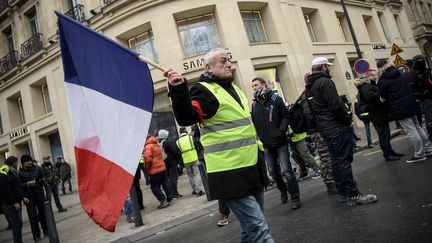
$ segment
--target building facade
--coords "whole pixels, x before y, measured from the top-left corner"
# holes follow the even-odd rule
[[[427,61],[430,67],[432,67],[432,0],[421,0],[423,1],[415,0],[404,0],[404,4],[407,14],[409,20],[412,28],[414,38],[418,44],[423,54],[427,57]]]
[[[0,0],[0,162],[8,155],[20,156],[25,153],[30,153],[38,160],[45,155],[64,156],[74,166],[73,140],[68,112],[56,23],[55,10],[65,13],[127,47],[135,50],[165,67],[171,67],[182,73],[189,83],[195,83],[203,71],[203,55],[212,48],[219,47],[227,48],[232,54],[235,83],[252,99],[251,81],[255,76],[263,77],[279,92],[286,102],[294,102],[304,88],[304,76],[310,69],[312,59],[318,56],[325,56],[335,63],[331,71],[339,93],[353,100],[357,92],[352,82],[356,76],[352,68],[357,56],[348,27],[347,20],[338,1],[328,0],[258,0],[254,1],[230,0],[147,0],[143,1],[123,0],[64,0],[60,1],[22,0]],[[392,3],[380,0],[370,1],[359,1],[351,0],[346,3],[363,56],[374,66],[378,59],[394,59],[390,55],[391,44],[396,43],[405,51],[400,54],[406,60],[421,52],[414,39],[405,11],[400,3]],[[154,113],[150,133],[166,127],[175,134],[176,127],[167,92],[166,81],[159,70],[150,67],[154,83],[155,95]]]

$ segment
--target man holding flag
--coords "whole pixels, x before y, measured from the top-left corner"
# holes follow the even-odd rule
[[[210,195],[212,199],[223,199],[239,220],[241,224],[241,242],[274,242],[269,230],[264,213],[264,196],[263,189],[266,183],[265,165],[258,161],[258,147],[255,129],[251,121],[247,97],[233,82],[230,57],[225,49],[217,48],[206,54],[204,60],[206,72],[202,74],[198,83],[193,85],[189,92],[187,82],[178,72],[171,69],[166,69],[163,74],[168,78],[169,88],[169,94],[172,100],[172,106],[177,122],[182,126],[190,126],[197,123],[202,124],[201,135],[201,141],[204,148]]]
[[[138,54],[126,48],[83,25],[57,12],[58,18],[59,32],[68,104],[72,127],[78,179],[78,185],[81,203],[84,209],[95,222],[108,231],[114,231],[123,206],[131,186],[144,144],[151,118],[153,103],[153,82],[147,64],[139,60]]]

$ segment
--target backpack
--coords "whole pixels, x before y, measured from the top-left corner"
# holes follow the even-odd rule
[[[305,90],[296,101],[293,105],[289,112],[289,124],[293,132],[293,133],[297,134],[306,132],[313,133],[317,131],[317,128],[315,116],[312,112],[310,106],[310,102],[313,98],[312,96],[308,95],[309,91]]]
[[[365,121],[363,120],[368,120],[368,115],[369,109],[367,105],[360,99],[360,91],[356,96],[356,100],[354,104],[354,110],[356,115],[360,120]]]
[[[167,152],[166,154],[163,144],[164,146],[165,139],[158,143],[159,146],[161,151],[163,161],[164,160],[166,160],[167,156]]]

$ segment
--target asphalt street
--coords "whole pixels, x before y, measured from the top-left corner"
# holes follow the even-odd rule
[[[301,196],[303,207],[295,211],[290,208],[290,204],[281,204],[279,191],[275,189],[267,191],[265,195],[266,214],[271,232],[276,242],[424,242],[432,242],[432,159],[412,164],[408,164],[404,161],[413,155],[413,148],[406,137],[398,137],[391,141],[395,150],[406,154],[404,160],[393,162],[385,162],[377,145],[372,149],[356,153],[353,165],[354,175],[362,193],[375,193],[378,197],[378,202],[370,205],[356,206],[348,206],[339,202],[337,195],[328,195],[321,180],[308,179],[300,182]],[[183,223],[175,224],[163,224],[118,240],[117,242],[226,242],[239,242],[239,222],[235,219],[229,226],[219,227],[215,224],[218,218],[217,207],[213,206],[207,212],[203,212],[195,217],[185,216]]]

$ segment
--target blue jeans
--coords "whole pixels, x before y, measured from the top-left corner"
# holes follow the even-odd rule
[[[230,199],[225,201],[229,208],[235,215],[239,221],[241,226],[241,242],[250,242],[269,243],[273,243],[274,241],[270,233],[264,213],[264,193],[262,192],[257,193],[257,194],[241,198],[235,199]]]
[[[333,174],[336,186],[339,194],[345,197],[351,197],[359,195],[359,191],[353,177],[351,164],[353,161],[353,145],[352,143],[354,134],[352,129],[353,128],[341,125],[335,128],[325,130],[320,133],[322,137],[326,143],[328,147],[330,154],[332,165]]]
[[[123,210],[125,214],[127,217],[128,218],[132,217],[133,215],[133,209],[131,200],[130,195],[129,193],[125,202]]]
[[[21,243],[23,242],[22,237],[22,228],[23,224],[22,220],[21,209],[17,209],[12,205],[3,205],[3,209],[4,213],[8,216],[12,230],[13,235],[14,243]]]
[[[295,199],[299,199],[300,195],[298,183],[292,168],[289,157],[288,145],[284,145],[276,148],[265,148],[265,160],[270,174],[277,184],[278,189],[284,194],[287,190],[291,197],[291,200]],[[283,181],[282,176],[285,177],[288,185]]]
[[[366,132],[367,142],[368,146],[371,146],[372,145],[371,136],[370,126],[370,122],[368,119],[367,121],[363,121],[365,128]]]
[[[53,195],[54,199],[57,209],[62,209],[63,207],[60,201],[59,194],[58,185],[57,181],[54,185],[49,185],[45,186],[46,196],[47,200],[50,201],[51,201],[51,195]]]

